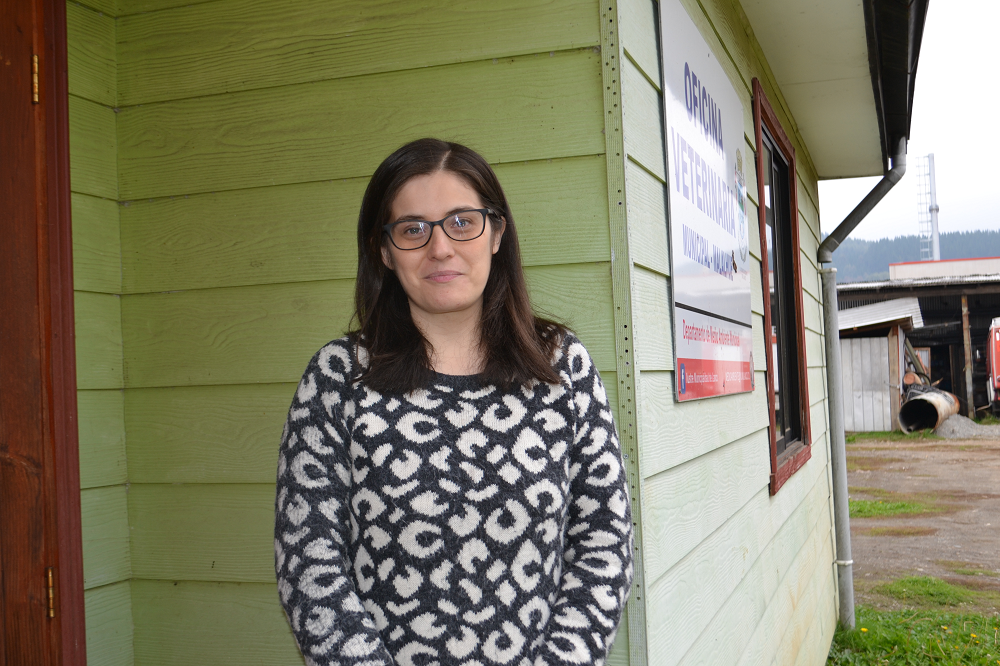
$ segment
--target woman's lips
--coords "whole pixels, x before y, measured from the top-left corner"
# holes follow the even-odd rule
[[[461,273],[454,271],[440,271],[429,274],[426,278],[431,281],[441,283],[449,282],[461,275]]]

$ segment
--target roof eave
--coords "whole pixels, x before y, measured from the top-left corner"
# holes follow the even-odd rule
[[[888,172],[893,148],[901,138],[909,139],[916,72],[929,0],[863,0],[870,70],[879,128],[884,172]]]

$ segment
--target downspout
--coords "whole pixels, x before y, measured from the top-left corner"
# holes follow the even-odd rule
[[[839,615],[840,625],[854,629],[855,621],[853,575],[853,562],[851,553],[846,452],[843,412],[843,402],[836,278],[836,267],[827,267],[820,270],[822,279],[826,360],[835,530],[837,551],[836,558],[840,604]],[[904,175],[906,167],[906,139],[902,137],[898,142],[890,170],[831,234],[821,244],[816,254],[821,265],[832,263],[833,253],[843,241]]]

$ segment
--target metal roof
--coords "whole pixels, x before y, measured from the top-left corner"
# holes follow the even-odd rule
[[[984,275],[976,275],[918,278],[908,278],[891,280],[845,283],[837,285],[838,293],[842,292],[893,289],[910,289],[926,287],[973,286],[992,284],[1000,285],[1000,274],[988,274]]]
[[[907,330],[914,328],[919,328],[924,325],[918,298],[912,297],[907,297],[846,309],[840,311],[838,317],[840,331],[856,329],[899,322]]]

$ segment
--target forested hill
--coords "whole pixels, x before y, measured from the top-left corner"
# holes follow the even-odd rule
[[[918,235],[909,235],[874,241],[860,240],[849,238],[834,252],[834,265],[838,270],[838,283],[889,279],[889,264],[920,260],[920,244]],[[941,233],[940,238],[941,259],[1000,257],[1000,230],[980,231]]]

